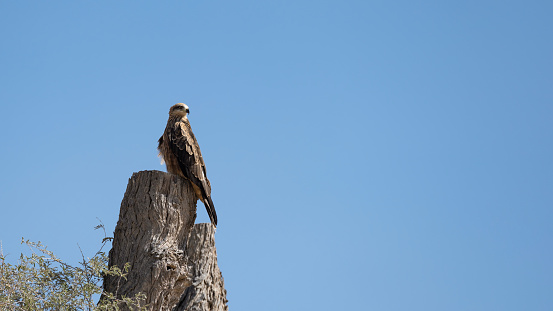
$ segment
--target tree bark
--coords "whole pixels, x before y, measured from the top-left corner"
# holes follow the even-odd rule
[[[122,269],[127,262],[132,265],[126,280],[107,275],[104,279],[104,289],[120,297],[132,297],[139,292],[145,294],[149,310],[169,310],[173,311],[190,310],[228,310],[226,295],[222,276],[218,267],[214,236],[215,229],[212,224],[203,223],[194,225],[197,201],[193,189],[188,181],[177,176],[159,171],[143,171],[133,174],[129,181],[121,206],[119,218],[114,234],[113,246],[109,254],[109,266],[117,266]]]

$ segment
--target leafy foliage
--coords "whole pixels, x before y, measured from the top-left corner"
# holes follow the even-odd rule
[[[102,247],[92,258],[87,259],[83,258],[78,266],[69,265],[58,258],[41,243],[22,240],[22,244],[28,245],[33,253],[29,257],[21,254],[18,264],[13,265],[7,262],[3,252],[0,252],[0,310],[14,310],[18,311],[29,310],[100,310],[104,311],[119,310],[125,306],[131,310],[146,310],[145,295],[139,294],[132,298],[126,297],[118,298],[116,293],[106,293],[101,286],[104,275],[111,275],[125,280],[131,265],[127,263],[123,269],[116,267],[108,267],[108,256],[101,250],[110,238],[104,238]],[[97,305],[93,298],[102,295]],[[103,224],[95,228],[103,228]]]

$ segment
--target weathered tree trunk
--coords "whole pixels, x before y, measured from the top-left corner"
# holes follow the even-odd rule
[[[119,296],[131,297],[140,292],[146,294],[146,302],[151,310],[228,310],[226,295],[222,276],[217,264],[217,258],[214,237],[215,230],[212,224],[194,224],[196,216],[196,198],[189,182],[177,176],[159,171],[143,171],[133,174],[129,181],[121,206],[119,219],[114,234],[113,247],[109,254],[109,266],[115,265],[121,268],[128,262],[132,265],[126,280],[108,276],[104,277],[104,289]]]

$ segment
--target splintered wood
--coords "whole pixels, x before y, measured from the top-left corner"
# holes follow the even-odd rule
[[[196,216],[196,198],[190,183],[181,177],[158,171],[143,171],[133,174],[129,181],[121,206],[119,219],[114,234],[113,247],[109,254],[109,266],[117,266],[122,269],[127,262],[132,265],[126,280],[107,275],[104,279],[104,289],[121,297],[131,297],[140,292],[145,294],[149,310],[179,311],[184,310],[228,310],[226,295],[222,275],[217,264],[217,256],[214,237],[215,229],[212,224],[194,224]]]

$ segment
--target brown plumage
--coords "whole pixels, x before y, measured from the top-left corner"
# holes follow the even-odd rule
[[[217,226],[217,217],[211,197],[211,189],[209,180],[207,178],[205,164],[197,141],[193,133],[187,117],[189,110],[188,106],[182,103],[178,103],[170,108],[167,125],[163,134],[158,141],[158,147],[159,153],[166,165],[168,172],[188,179],[191,183],[194,189],[197,198],[203,202],[213,225]]]

